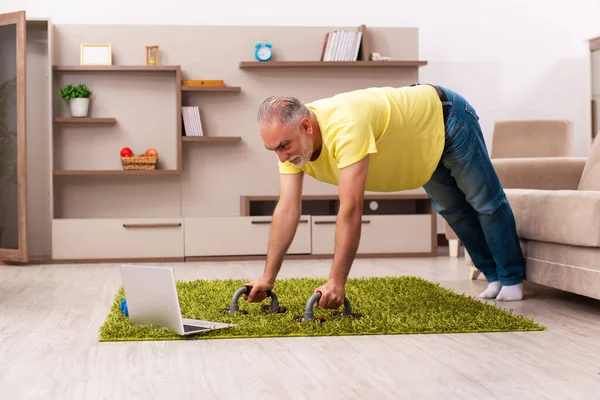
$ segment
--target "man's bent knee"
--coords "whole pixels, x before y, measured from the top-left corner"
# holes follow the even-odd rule
[[[479,214],[490,215],[496,212],[496,211],[503,203],[507,202],[506,196],[503,190],[501,189],[495,193],[490,193],[492,192],[488,190],[482,189],[475,193],[470,196],[467,196],[467,201]]]
[[[472,206],[479,214],[486,215],[492,215],[503,205],[509,205],[508,201],[505,195],[502,193],[490,199],[477,199],[471,202]]]
[[[474,210],[469,207],[467,203],[463,204],[467,207],[462,207],[455,205],[442,205],[438,203],[434,202],[433,206],[437,213],[439,214],[451,225],[460,221],[468,217]]]

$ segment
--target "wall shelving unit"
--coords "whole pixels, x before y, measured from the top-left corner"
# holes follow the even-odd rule
[[[170,28],[178,42],[169,48],[169,56],[177,65],[152,66],[138,65],[87,66],[69,65],[76,57],[77,49],[65,49],[52,69],[54,86],[52,95],[55,106],[50,137],[51,161],[52,258],[54,262],[137,262],[222,260],[265,258],[272,212],[277,199],[264,176],[264,164],[256,163],[256,150],[264,150],[259,138],[247,125],[258,101],[266,95],[284,91],[310,97],[358,84],[394,80],[400,74],[402,82],[413,78],[428,61],[416,60],[371,61],[369,47],[383,40],[402,38],[412,50],[416,35],[386,31],[370,38],[365,26],[361,24],[362,41],[357,61],[278,60],[266,62],[240,60],[239,50],[259,28],[226,28],[235,42],[220,58],[195,64],[187,46],[198,41],[178,27]],[[378,210],[365,215],[363,223],[364,240],[358,257],[430,256],[436,253],[436,215],[424,193],[368,195],[365,211],[372,202],[378,203]],[[303,215],[289,256],[302,258],[331,258],[337,206],[336,195],[308,195],[303,197]],[[70,118],[57,111],[57,88],[64,83],[63,76],[90,81],[92,90],[97,90],[97,105],[88,118]],[[160,156],[165,155],[166,163],[156,170],[129,171],[120,169],[118,150],[127,143],[137,155],[156,141]],[[202,137],[184,136],[181,107],[195,104],[206,112],[208,122]],[[236,85],[218,86],[183,86],[181,80],[220,73],[227,65]],[[92,38],[107,34],[102,28],[83,26],[65,27],[59,39],[87,31]],[[224,207],[232,201],[243,205],[232,213]],[[226,200],[210,200],[215,192],[225,191]],[[315,36],[302,46],[313,49],[317,33],[308,27]],[[224,152],[235,161],[218,166]],[[256,183],[243,174],[256,167]],[[111,154],[112,164],[103,163],[99,154]],[[313,78],[324,79],[330,84],[311,84]],[[109,36],[105,42],[120,41],[120,36]],[[188,63],[190,77],[183,78],[183,70]],[[123,40],[123,48],[140,45]],[[194,38],[207,36],[202,32],[194,34]],[[147,34],[153,28],[140,27]],[[297,38],[297,31],[287,38]],[[392,239],[389,231],[398,233]],[[239,119],[231,118],[233,112]]]

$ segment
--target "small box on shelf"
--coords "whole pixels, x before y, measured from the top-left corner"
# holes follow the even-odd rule
[[[124,170],[153,170],[157,169],[158,161],[159,160],[158,153],[154,148],[150,148],[144,153],[136,155],[133,152],[129,147],[125,147],[120,150],[121,162]]]
[[[225,86],[224,81],[225,80],[182,80],[181,85],[183,86],[200,87],[204,87],[208,86],[213,87],[220,87]]]
[[[139,156],[125,157],[121,157],[121,160],[124,170],[155,170],[158,162],[158,157],[148,157],[144,155],[137,155]]]

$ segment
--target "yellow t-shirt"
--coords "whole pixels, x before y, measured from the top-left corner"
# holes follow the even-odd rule
[[[298,173],[302,171],[320,181],[338,185],[339,170],[359,161],[370,153],[370,159],[365,191],[385,192],[407,190],[420,187],[428,181],[438,164],[444,147],[445,135],[442,106],[436,90],[428,84],[396,88],[388,87],[363,89],[340,94],[327,98],[308,103],[307,107],[315,113],[322,134],[322,147],[318,158],[314,161],[309,161],[300,169],[289,162],[278,162],[280,174]]]

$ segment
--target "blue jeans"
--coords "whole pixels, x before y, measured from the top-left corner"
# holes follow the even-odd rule
[[[430,180],[423,186],[437,212],[449,223],[469,254],[476,268],[483,273],[488,282],[500,281],[501,285],[514,285],[522,282],[524,278],[524,259],[516,231],[516,225],[513,213],[489,156],[476,112],[466,99],[452,90],[438,86],[446,95],[447,117],[445,121],[445,145],[441,159]]]

